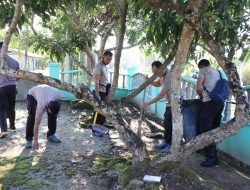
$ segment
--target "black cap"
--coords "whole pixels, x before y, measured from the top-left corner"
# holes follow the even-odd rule
[[[3,44],[2,40],[0,43],[0,48],[2,48]]]
[[[60,111],[60,107],[61,107],[59,102],[55,101],[50,101],[48,107],[53,115],[59,114],[57,113]]]

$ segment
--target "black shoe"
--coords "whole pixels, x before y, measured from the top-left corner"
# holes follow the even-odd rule
[[[199,149],[201,150],[197,150],[196,153],[202,155],[206,157],[206,154],[205,149]]]
[[[202,167],[211,167],[216,165],[219,164],[219,160],[217,159],[208,159],[204,161],[200,164]]]
[[[10,132],[16,132],[16,128],[15,127],[11,127],[10,130]]]

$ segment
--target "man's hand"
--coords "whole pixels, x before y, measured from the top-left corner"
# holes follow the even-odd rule
[[[144,79],[145,81],[149,80],[149,78],[147,74]]]
[[[34,150],[38,150],[39,149],[39,145],[38,141],[34,141],[32,147]]]

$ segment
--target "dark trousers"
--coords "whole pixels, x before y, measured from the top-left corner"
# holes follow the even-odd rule
[[[172,118],[171,107],[166,107],[166,110],[164,116],[164,123],[163,123],[165,131],[164,134],[164,139],[166,143],[171,144],[172,140]]]
[[[94,111],[93,120],[93,124],[95,124],[104,125],[106,120],[105,117],[106,116],[104,116],[99,113]],[[99,94],[101,98],[102,101],[105,101],[108,95],[108,93],[100,92],[99,93]],[[94,123],[95,117],[97,113],[96,123]]]
[[[199,118],[199,133],[202,133],[207,132],[220,126],[222,116],[221,115],[222,112],[224,107],[224,104],[217,104],[211,100],[212,101],[204,102],[201,107],[201,112]],[[217,159],[216,145],[210,145],[205,148],[205,152],[207,159]]]
[[[16,85],[8,85],[10,86],[1,87],[0,90],[0,121],[1,131],[3,132],[7,132],[7,125],[6,118],[9,118],[10,127],[11,129],[15,129],[15,110],[16,92]]]
[[[35,121],[36,112],[37,102],[33,96],[29,95],[27,97],[27,104],[28,116],[26,126],[26,140],[32,140],[33,138],[33,133]],[[56,131],[57,119],[57,115],[53,115],[48,112],[47,111],[48,119],[48,131],[47,136],[49,136],[54,135]]]

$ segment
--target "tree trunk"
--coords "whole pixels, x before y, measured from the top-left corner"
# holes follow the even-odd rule
[[[128,4],[126,0],[124,0],[123,3],[122,14],[120,20],[120,29],[118,37],[118,42],[117,49],[115,55],[115,56],[114,75],[111,89],[108,96],[108,99],[111,100],[114,95],[116,89],[118,85],[119,75],[120,61],[123,45],[126,28],[126,20],[128,9]]]
[[[24,70],[29,70],[29,64],[28,60],[27,49],[25,49],[24,60]]]
[[[194,36],[195,30],[193,30],[193,25],[197,25],[198,20],[199,16],[198,16],[200,5],[201,7],[201,1],[199,0],[190,0],[189,2],[188,0],[188,5],[185,12],[186,12],[184,24],[183,29],[178,47],[177,54],[176,52],[175,62],[172,70],[171,85],[171,91],[172,123],[173,127],[172,138],[172,143],[171,154],[177,154],[181,149],[181,141],[183,137],[183,119],[180,108],[181,90],[180,92],[181,80],[181,75],[183,71],[185,63],[186,63],[189,50],[192,41]]]
[[[0,59],[0,68],[3,68],[5,64],[5,58],[7,54],[8,48],[9,43],[11,39],[11,37],[16,28],[17,24],[20,19],[21,15],[22,1],[23,0],[16,0],[16,3],[14,16],[5,35],[5,36],[1,52]]]

